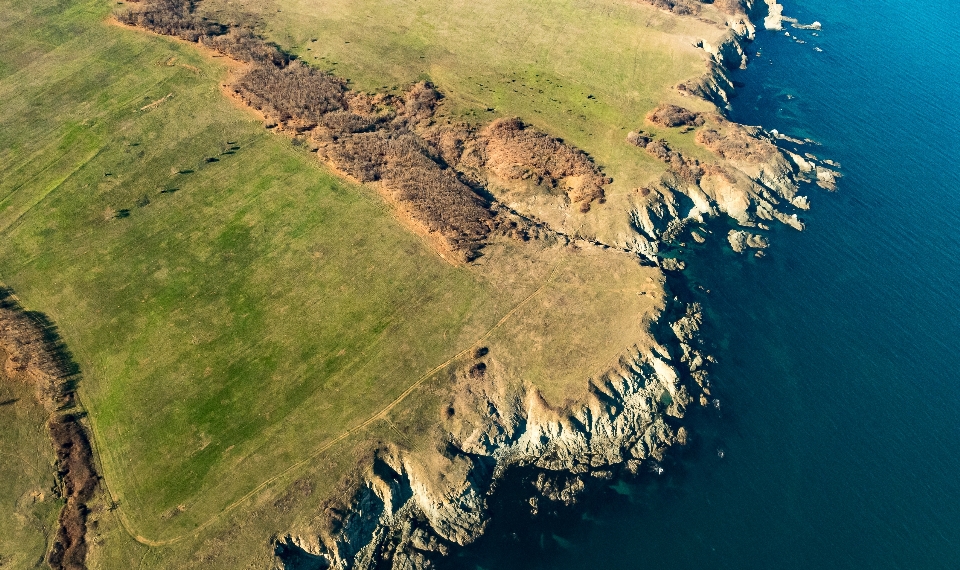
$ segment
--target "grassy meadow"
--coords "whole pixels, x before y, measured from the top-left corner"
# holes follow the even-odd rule
[[[232,568],[270,565],[270,535],[317,515],[316,509],[378,441],[396,439],[398,428],[386,421],[367,422],[417,382],[429,380],[407,398],[420,409],[443,396],[443,371],[458,365],[457,355],[482,344],[521,380],[541,386],[550,401],[561,403],[632,345],[647,340],[646,326],[663,302],[659,272],[611,251],[497,242],[475,266],[453,267],[398,222],[374,189],[347,183],[221,94],[229,66],[190,45],[109,24],[115,4],[92,0],[0,1],[0,281],[14,289],[25,308],[44,312],[57,323],[84,376],[79,392],[94,439],[111,509],[94,511],[89,565],[95,568]],[[702,63],[687,41],[711,25],[685,23],[641,6],[615,2],[331,2],[319,5],[293,0],[282,4],[234,2],[231,10],[260,10],[267,35],[315,64],[351,78],[357,87],[397,86],[428,76],[449,95],[448,113],[461,117],[520,116],[586,149],[619,180],[658,176],[662,168],[621,141],[676,82],[701,72]],[[38,435],[17,439],[16,430],[34,430],[35,418],[18,417],[1,427],[5,456],[14,440],[36,448]],[[425,413],[404,424],[401,440],[417,439],[441,418]],[[24,561],[43,548],[25,539],[19,552],[0,555]],[[42,507],[37,520],[49,521],[53,511]]]

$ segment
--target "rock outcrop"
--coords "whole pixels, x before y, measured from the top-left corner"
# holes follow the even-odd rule
[[[646,351],[637,350],[621,359],[619,364],[592,382],[589,400],[571,410],[551,409],[533,386],[513,390],[489,375],[481,384],[463,374],[463,387],[449,406],[464,413],[454,413],[445,426],[449,439],[444,448],[430,453],[382,449],[363,482],[347,502],[338,508],[329,529],[302,528],[292,530],[275,544],[282,561],[308,556],[338,569],[423,569],[432,567],[432,559],[456,545],[470,544],[482,534],[487,524],[487,498],[498,479],[512,467],[532,466],[545,471],[534,483],[544,497],[571,505],[584,487],[577,474],[596,473],[607,477],[611,466],[624,466],[635,471],[646,461],[656,469],[670,445],[686,443],[687,431],[677,424],[693,401],[692,391],[710,393],[705,367],[710,359],[703,353],[698,331],[703,319],[698,305],[690,305],[679,319],[664,329],[672,332],[675,356],[662,346]]]
[[[788,137],[776,132],[734,123],[717,113],[697,113],[673,104],[662,105],[647,115],[646,123],[661,129],[696,130],[695,142],[716,157],[711,161],[688,157],[686,151],[675,149],[654,134],[641,131],[630,132],[626,142],[640,148],[668,165],[669,169],[658,184],[644,187],[631,218],[638,235],[626,239],[621,245],[651,259],[657,259],[665,244],[675,241],[686,228],[695,231],[709,216],[726,215],[745,227],[766,229],[766,222],[777,221],[798,230],[805,228],[797,212],[809,210],[809,198],[799,194],[802,183],[811,183],[833,191],[840,174],[829,161],[822,161],[809,152],[800,153],[799,148],[813,142]],[[722,114],[735,88],[727,70],[745,66],[747,62],[743,42],[751,40],[756,32],[750,18],[765,17],[781,21],[782,9],[774,0],[731,0],[718,3],[718,8],[727,15],[728,32],[715,45],[703,40],[696,44],[706,55],[705,74],[676,86],[681,95],[704,99],[714,104]],[[738,234],[730,239],[731,246],[742,249],[748,247]]]
[[[750,248],[760,250],[769,247],[769,242],[765,237],[740,230],[730,230],[728,234],[728,241],[734,252],[741,253]]]
[[[688,157],[685,153],[672,148],[663,140],[642,131],[629,133],[627,142],[641,148],[648,154],[665,163],[669,169],[658,184],[644,189],[632,215],[633,225],[642,236],[626,244],[639,254],[655,259],[659,256],[663,244],[674,242],[686,230],[695,231],[709,216],[726,215],[745,227],[766,229],[766,222],[777,221],[798,230],[804,229],[797,212],[809,209],[809,199],[799,194],[801,183],[814,183],[831,189],[839,174],[811,155],[804,157],[779,147],[777,138],[759,128],[734,123],[716,114],[693,113],[677,106],[664,106],[648,115],[648,123],[667,128],[682,124],[684,128],[698,127],[694,139],[697,145],[709,151],[714,158],[710,161]],[[730,241],[737,248],[738,238]]]

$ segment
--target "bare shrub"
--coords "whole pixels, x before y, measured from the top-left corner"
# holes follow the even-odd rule
[[[240,77],[234,85],[235,92],[250,105],[266,114],[276,116],[279,120],[304,119],[317,123],[329,112],[344,109],[346,105],[345,96],[347,89],[343,81],[329,74],[313,69],[298,61],[294,61],[290,65],[281,68],[271,64],[259,64],[254,66]]]
[[[227,28],[221,24],[203,19],[194,15],[194,3],[190,0],[152,0],[135,9],[116,15],[117,19],[124,23],[144,28],[160,34],[174,36],[188,41],[195,42],[206,36],[213,36],[220,35],[226,32]]]
[[[203,44],[225,55],[242,62],[267,64],[280,68],[286,66],[290,60],[290,56],[274,45],[265,42],[254,34],[251,30],[243,28],[231,28],[226,34],[212,36],[208,34],[201,40]]]
[[[453,167],[460,163],[465,142],[469,141],[492,148],[493,152],[479,151],[480,156],[465,162],[476,168],[485,167],[551,187],[561,187],[582,212],[588,210],[592,201],[603,199],[603,186],[610,182],[586,154],[515,119],[495,122],[479,136],[472,128],[453,129],[434,141],[431,124],[442,96],[430,83],[419,82],[401,96],[352,92],[342,79],[307,66],[244,28],[222,26],[195,15],[191,0],[151,0],[117,17],[122,21],[161,33],[199,42],[230,57],[252,65],[234,82],[233,91],[248,105],[266,114],[265,126],[309,134],[320,155],[342,171],[363,182],[380,181],[405,210],[409,216],[465,260],[474,259],[499,222],[490,202],[469,184],[480,184],[480,179],[469,181]],[[516,234],[521,239],[529,239],[524,231]]]
[[[646,119],[653,124],[665,127],[696,126],[703,126],[704,120],[700,113],[694,112],[679,106],[667,104],[662,104],[646,115]]]
[[[563,187],[572,203],[578,203],[582,211],[589,210],[590,203],[604,198],[603,186],[613,181],[602,173],[597,165],[583,152],[557,139],[526,125],[517,118],[495,120],[480,133],[486,144],[486,166],[503,178],[517,180],[528,180],[550,187]]]

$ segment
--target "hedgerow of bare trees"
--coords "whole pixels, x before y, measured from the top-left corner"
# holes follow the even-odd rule
[[[541,185],[564,188],[570,201],[586,212],[593,201],[603,200],[603,186],[610,182],[586,154],[515,119],[497,121],[480,131],[462,124],[454,138],[477,147],[480,160],[465,161],[463,155],[441,151],[432,123],[441,94],[429,83],[418,83],[401,96],[352,92],[343,79],[310,67],[256,36],[251,29],[214,23],[197,14],[193,0],[150,0],[116,17],[125,23],[202,44],[234,59],[251,64],[232,85],[235,95],[267,117],[270,123],[310,136],[316,143],[320,156],[342,171],[364,182],[380,182],[414,221],[441,239],[448,249],[468,261],[478,256],[488,236],[500,225],[495,204],[476,189],[484,183],[476,171],[485,169],[509,180],[530,179]],[[471,173],[457,167],[462,165],[474,167]],[[515,231],[516,221],[506,225]]]

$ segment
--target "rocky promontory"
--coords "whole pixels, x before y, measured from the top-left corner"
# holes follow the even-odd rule
[[[658,325],[656,348],[626,352],[613,367],[591,381],[588,400],[564,409],[551,407],[534,386],[521,386],[490,372],[480,384],[473,382],[449,408],[458,411],[444,424],[447,441],[436,452],[413,454],[387,446],[379,451],[374,467],[349,501],[339,507],[335,523],[321,529],[309,526],[290,529],[278,542],[278,551],[321,557],[334,568],[372,568],[419,569],[432,567],[432,560],[477,539],[486,529],[489,497],[498,479],[517,466],[541,469],[533,484],[543,498],[570,505],[583,489],[582,475],[607,476],[611,467],[637,472],[643,469],[656,470],[671,446],[685,443],[689,434],[680,422],[691,405],[708,406],[713,400],[707,368],[712,358],[704,352],[699,332],[703,318],[700,306],[692,303]],[[611,245],[672,271],[683,270],[684,262],[663,253],[687,237],[701,243],[712,233],[704,226],[710,218],[725,217],[743,229],[731,229],[725,238],[733,251],[761,256],[770,245],[768,224],[778,222],[800,231],[805,227],[798,213],[809,209],[809,200],[800,190],[815,184],[831,190],[839,174],[829,163],[796,148],[805,141],[794,141],[789,149],[777,132],[731,122],[724,115],[734,88],[727,70],[747,65],[745,45],[757,32],[752,20],[759,18],[769,30],[782,26],[782,8],[774,0],[725,2],[728,31],[720,43],[697,42],[707,58],[703,76],[677,86],[679,95],[713,103],[715,112],[700,112],[675,104],[660,105],[624,141],[667,166],[658,183],[638,188],[630,218],[635,233]],[[692,131],[697,153],[671,146],[662,133]],[[470,155],[460,141],[453,165]],[[686,4],[673,3],[662,8],[684,14]],[[534,496],[529,501],[535,513],[541,500]]]
[[[679,423],[694,400],[693,391],[710,394],[705,368],[709,359],[702,351],[699,329],[702,322],[699,306],[692,305],[664,330],[672,331],[672,350],[662,346],[626,354],[615,366],[591,382],[588,401],[568,409],[553,409],[533,387],[509,388],[510,382],[490,374],[479,384],[463,375],[460,381],[471,384],[450,406],[463,411],[447,422],[449,441],[436,452],[405,453],[390,447],[380,449],[367,477],[327,528],[296,528],[280,539],[277,548],[291,558],[297,552],[326,559],[332,568],[372,569],[386,564],[395,569],[431,568],[433,558],[479,538],[488,522],[488,502],[497,480],[515,466],[532,466],[549,473],[574,475],[571,480],[541,476],[536,483],[544,497],[572,504],[584,484],[574,476],[620,467],[636,472],[645,467],[656,472],[670,445],[686,443],[687,432]]]

